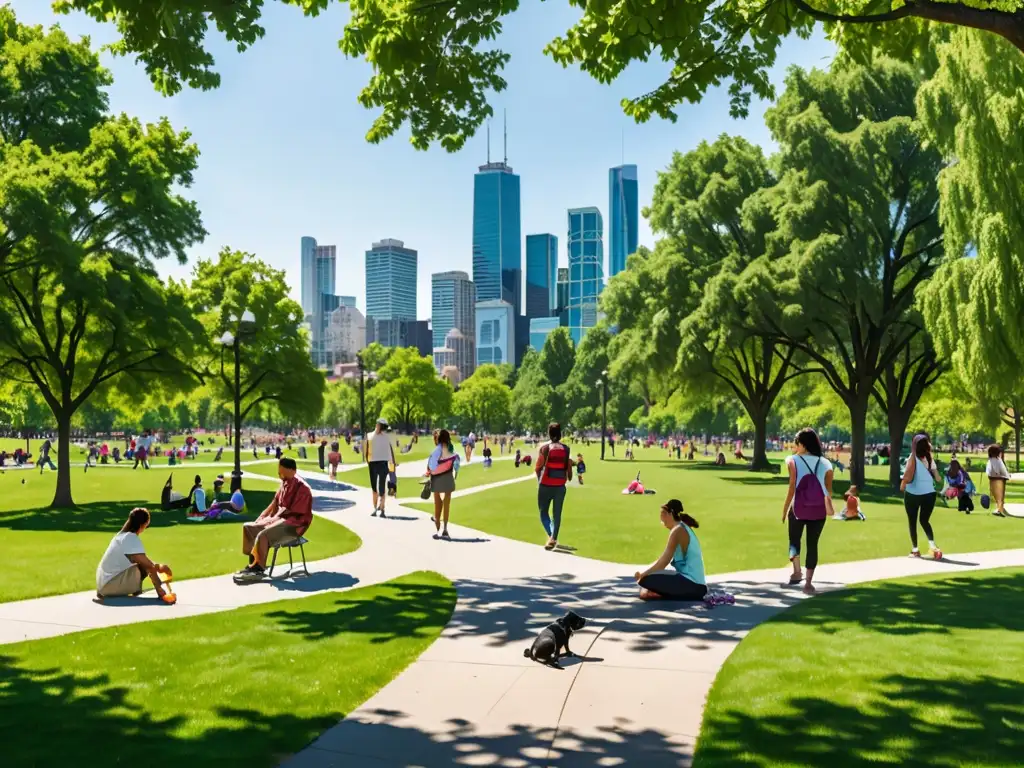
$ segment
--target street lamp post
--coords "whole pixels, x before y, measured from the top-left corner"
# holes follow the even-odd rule
[[[253,332],[255,325],[255,316],[247,310],[242,312],[241,319],[231,315],[231,322],[237,327],[234,335],[229,331],[225,331],[218,341],[225,347],[231,347],[233,352],[234,364],[233,410],[234,432],[234,469],[232,473],[231,491],[241,489],[241,419],[240,350],[241,338],[243,334]]]
[[[601,405],[602,413],[601,444],[601,460],[605,460],[605,447],[607,428],[607,415],[606,411],[607,401],[607,388],[608,370],[602,370],[602,378],[597,381],[602,389]]]

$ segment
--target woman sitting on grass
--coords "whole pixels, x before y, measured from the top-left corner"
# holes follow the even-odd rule
[[[149,577],[155,589],[158,598],[163,599],[165,594],[159,574],[171,577],[173,573],[167,564],[154,563],[147,556],[139,535],[150,525],[150,512],[142,507],[133,509],[119,533],[114,536],[97,568],[96,575],[98,598],[117,596],[134,596],[141,593],[143,579]]]
[[[640,599],[702,600],[708,592],[700,543],[694,531],[700,524],[684,512],[682,502],[677,499],[671,499],[660,508],[660,523],[670,531],[665,549],[660,558],[647,570],[635,573],[634,577],[641,589]],[[675,572],[665,570],[670,564]]]

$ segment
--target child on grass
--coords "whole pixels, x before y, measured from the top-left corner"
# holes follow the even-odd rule
[[[579,485],[583,485],[584,483],[583,477],[586,471],[586,467],[582,453],[577,453],[576,469],[577,477]]]
[[[859,499],[859,491],[857,485],[851,485],[844,495],[846,504],[845,509],[835,514],[835,519],[848,521],[855,520],[867,520],[861,509]]]

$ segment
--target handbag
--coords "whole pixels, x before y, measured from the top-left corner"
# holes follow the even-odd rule
[[[431,494],[431,482],[429,477],[423,484],[420,494],[420,499],[426,500],[430,498]]]

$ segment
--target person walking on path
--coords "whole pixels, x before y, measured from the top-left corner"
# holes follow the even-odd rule
[[[471,463],[471,458],[475,447],[476,439],[474,432],[470,431],[464,441],[464,449],[467,463]]]
[[[932,456],[930,442],[926,434],[918,434],[912,441],[911,455],[908,460],[900,488],[904,495],[904,504],[907,515],[912,548],[910,556],[919,558],[917,527],[918,520],[928,539],[932,557],[937,560],[942,559],[942,553],[936,544],[930,520],[937,498],[935,482],[941,479]]]
[[[568,447],[561,443],[562,431],[559,423],[551,423],[548,430],[549,442],[539,448],[535,471],[538,481],[538,503],[541,522],[549,537],[544,549],[551,550],[557,545],[563,506],[566,490],[566,485],[572,478],[572,464]],[[548,511],[553,505],[553,523]]]
[[[813,576],[818,563],[818,544],[826,519],[835,515],[832,503],[833,468],[830,462],[824,458],[820,440],[814,429],[806,428],[797,433],[795,453],[786,459],[789,476],[789,484],[782,515],[783,525],[788,522],[789,544],[789,556],[793,569],[789,582],[793,586],[805,579],[803,592],[814,595]],[[806,548],[805,568],[802,574],[800,564],[801,542],[806,529]]]
[[[242,551],[249,559],[249,565],[237,573],[234,580],[238,583],[261,581],[264,577],[269,547],[292,541],[303,535],[309,529],[313,516],[312,508],[313,498],[309,485],[296,474],[297,465],[294,459],[286,457],[279,460],[278,475],[283,482],[268,506],[256,520],[242,525],[243,538]]]
[[[52,445],[51,439],[46,438],[40,447],[40,450],[38,464],[41,475],[43,472],[44,466],[48,465],[50,469],[55,471],[57,468],[54,464],[50,456]]]
[[[148,460],[148,456],[153,442],[153,438],[148,430],[144,430],[142,435],[137,438],[133,456],[135,460],[133,469],[137,469],[140,462],[147,471],[150,467]]]
[[[460,460],[447,430],[434,431],[435,448],[428,458],[427,472],[434,503],[434,521],[436,531],[432,538],[437,539],[451,540],[446,527],[449,521],[451,496],[457,487],[455,483],[460,466]]]
[[[640,599],[702,600],[707,593],[704,565],[700,543],[694,531],[700,524],[684,512],[682,502],[677,499],[671,499],[660,508],[660,520],[662,525],[670,531],[666,547],[660,558],[647,570],[635,573],[634,577],[640,588]],[[670,564],[674,571],[665,570]]]
[[[990,495],[997,508],[992,513],[997,516],[1008,517],[1004,506],[1006,483],[1010,478],[1010,474],[1002,458],[1003,451],[1001,445],[993,444],[988,449],[988,460],[986,468],[986,473],[989,479]]]
[[[371,516],[376,516],[379,512],[381,517],[385,518],[386,485],[389,469],[389,464],[397,464],[390,436],[387,431],[388,423],[384,418],[378,418],[374,433],[363,442],[364,459],[368,465],[374,509]]]
[[[341,463],[343,459],[340,450],[340,446],[338,442],[333,442],[331,445],[331,450],[327,455],[327,459],[329,470],[329,478],[331,481],[335,481],[339,463]]]

